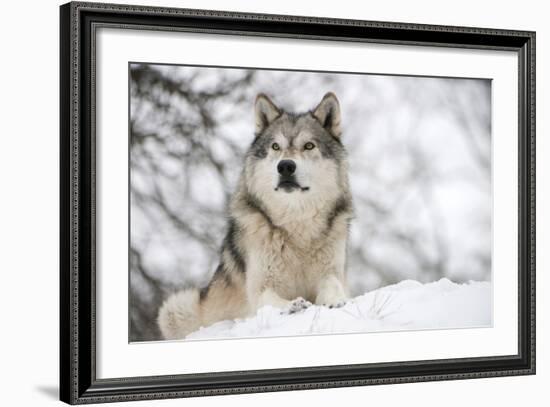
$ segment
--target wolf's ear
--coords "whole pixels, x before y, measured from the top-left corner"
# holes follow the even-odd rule
[[[256,97],[255,106],[255,112],[256,134],[260,134],[266,128],[276,119],[281,115],[281,111],[266,95],[261,93]]]
[[[340,139],[341,133],[341,126],[340,128],[341,116],[339,103],[334,93],[328,91],[319,104],[312,113],[315,118],[320,122],[322,126],[334,136]]]

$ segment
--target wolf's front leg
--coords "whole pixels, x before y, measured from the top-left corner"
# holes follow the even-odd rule
[[[293,314],[301,311],[307,308],[313,304],[301,297],[299,297],[293,300],[287,300],[282,298],[273,290],[268,288],[262,292],[259,298],[258,304],[258,308],[263,307],[261,306],[269,305],[277,308],[281,308],[283,313]]]
[[[266,305],[269,305],[278,308],[285,308],[290,305],[291,301],[284,299],[277,294],[273,289],[267,288],[260,294],[257,303],[257,308],[260,308]]]
[[[318,288],[317,295],[315,299],[315,304],[320,305],[325,305],[334,308],[343,306],[347,300],[347,296],[342,282],[338,279],[336,275],[332,274],[329,274],[320,281]]]

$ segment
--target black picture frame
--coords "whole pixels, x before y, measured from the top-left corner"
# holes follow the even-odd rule
[[[305,389],[518,375],[535,374],[535,32],[412,24],[198,10],[73,2],[60,6],[60,305],[60,397],[62,401],[73,404]],[[255,36],[329,40],[512,51],[517,52],[519,63],[519,165],[517,174],[519,182],[518,199],[519,205],[518,246],[519,352],[515,355],[436,360],[243,371],[104,379],[96,378],[95,308],[96,298],[95,275],[95,162],[95,56],[94,42],[95,28],[107,26],[136,30],[165,30]]]

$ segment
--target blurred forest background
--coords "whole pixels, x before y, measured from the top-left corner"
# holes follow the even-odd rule
[[[254,137],[253,103],[257,93],[265,92],[281,107],[293,111],[306,111],[315,107],[327,91],[334,91],[341,104],[343,123],[343,141],[349,153],[351,185],[356,213],[352,226],[348,263],[348,278],[353,296],[406,279],[428,282],[446,277],[456,282],[491,280],[492,217],[491,151],[491,80],[436,78],[192,67],[142,64],[132,64],[130,68],[130,190],[131,208],[130,269],[130,341],[156,340],[160,338],[155,320],[160,304],[170,293],[187,286],[205,286],[215,269],[226,225],[226,207],[241,170],[243,156]]]

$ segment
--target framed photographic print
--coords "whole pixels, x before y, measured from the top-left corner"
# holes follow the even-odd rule
[[[531,374],[535,374],[535,33],[503,30],[73,2],[61,6],[61,138],[60,394],[63,401],[73,404]]]

